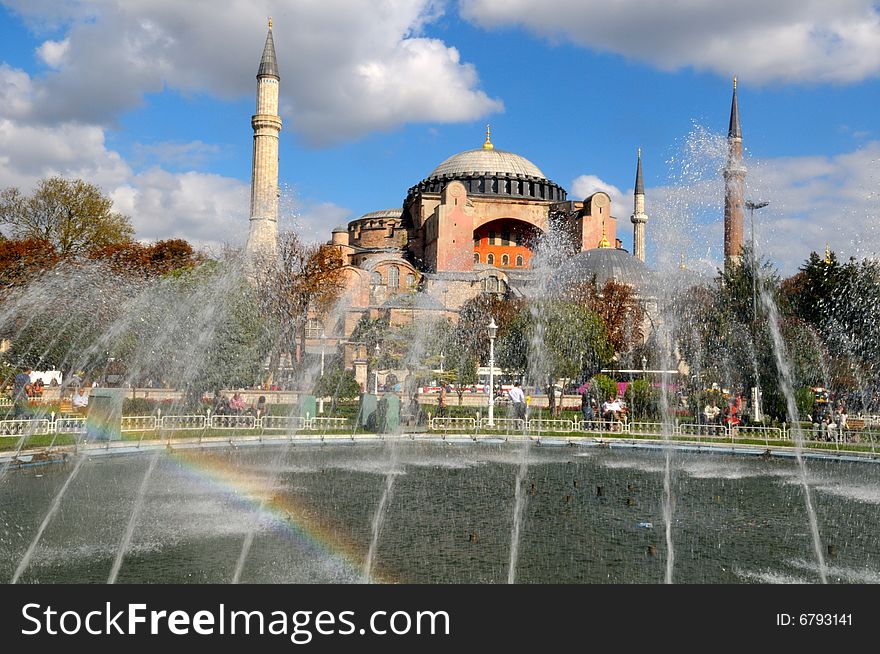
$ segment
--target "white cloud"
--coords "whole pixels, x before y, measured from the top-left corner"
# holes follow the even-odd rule
[[[747,185],[753,196],[771,202],[768,207],[755,212],[756,240],[779,264],[787,275],[795,272],[811,251],[823,252],[826,241],[839,258],[880,256],[880,141],[872,141],[855,151],[828,157],[791,157],[756,162],[750,171]]]
[[[19,69],[15,69],[2,62],[0,66],[0,116],[6,116],[12,118],[19,118],[29,115],[32,109],[33,88],[30,76],[26,72]]]
[[[474,66],[460,61],[458,51],[438,40],[421,37],[422,27],[440,17],[444,3],[431,0],[327,0],[323,2],[228,0],[220,12],[213,0],[178,2],[147,0],[82,0],[60,13],[52,2],[11,2],[36,30],[63,23],[65,31],[63,40],[43,42],[38,55],[56,69],[34,79],[31,119],[48,122],[73,120],[95,124],[112,123],[123,112],[141,104],[145,94],[169,87],[185,92],[207,92],[223,98],[239,98],[255,92],[255,76],[266,33],[265,15],[274,15],[274,35],[281,77],[282,111],[286,127],[312,144],[327,144],[418,121],[454,122],[471,120],[502,109],[502,104],[478,89],[479,79]]]
[[[880,250],[880,141],[873,141],[853,151],[832,156],[784,157],[747,161],[746,200],[770,202],[768,206],[754,212],[756,253],[772,260],[784,276],[794,274],[812,251],[823,252],[826,241],[840,258],[878,256]],[[676,181],[666,186],[646,188],[646,202],[649,219],[646,230],[648,262],[663,269],[677,265],[681,254],[685,255],[689,267],[717,268],[723,264],[723,214],[724,182],[720,175],[723,159],[709,147],[705,157],[679,163],[680,167],[700,171],[692,176],[682,175],[678,169],[669,176]],[[744,217],[744,241],[749,242],[751,237],[750,216],[747,210]]]
[[[243,245],[249,229],[249,185],[223,176],[192,172],[174,174],[156,167],[132,177],[129,183],[115,190],[111,196],[117,209],[131,216],[138,237],[148,241],[180,237],[203,247],[216,247],[224,244]]]
[[[37,48],[37,55],[46,65],[52,68],[60,68],[65,62],[70,43],[68,38],[61,41],[47,40]]]
[[[17,186],[28,190],[40,178],[58,175],[82,178],[105,189],[111,189],[127,180],[132,171],[118,153],[107,149],[103,130],[99,127],[67,123],[52,127],[23,125],[0,114],[0,187]]]
[[[615,186],[604,181],[595,175],[585,174],[574,179],[571,184],[571,197],[576,200],[582,200],[599,191],[603,191],[610,196],[612,204],[611,214],[618,219],[618,226],[623,218],[629,218],[632,212],[632,198],[627,202],[623,192]]]
[[[577,0],[543,0],[538,10],[532,0],[459,0],[460,13],[467,19],[486,28],[521,26],[549,39],[564,39],[597,51],[615,53],[668,70],[690,67],[728,75],[737,74],[750,82],[854,82],[880,74],[880,16],[875,0],[763,0],[715,1]]]
[[[303,200],[296,203],[293,220],[286,225],[282,216],[279,222],[279,229],[295,229],[300,238],[309,243],[322,243],[330,240],[332,230],[338,226],[347,224],[353,217],[350,210],[330,202],[319,202],[308,200]]]
[[[235,179],[196,172],[172,173],[156,167],[137,175],[120,154],[107,146],[104,129],[99,126],[66,122],[51,126],[23,123],[14,117],[20,111],[18,102],[0,103],[0,189],[13,186],[29,193],[39,179],[52,176],[83,179],[98,186],[113,200],[115,209],[131,217],[138,238],[148,241],[171,238],[183,238],[200,247],[216,247],[225,243],[242,244],[248,231],[249,185]],[[187,144],[154,144],[153,155],[165,154],[169,160],[196,156],[215,152],[215,146],[196,142]],[[25,96],[30,84],[28,74],[0,67],[0,79],[13,79],[17,85],[5,87],[7,98],[21,91]]]

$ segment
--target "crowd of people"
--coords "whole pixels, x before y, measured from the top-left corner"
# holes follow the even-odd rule
[[[820,440],[832,441],[836,441],[843,438],[848,427],[848,416],[844,402],[838,402],[834,408],[831,402],[826,401],[815,404],[813,416],[807,416],[812,422],[814,433],[818,433]]]
[[[247,403],[239,392],[235,392],[231,398],[221,394],[217,399],[212,410],[214,415],[251,415],[258,419],[267,414],[267,407],[266,396],[260,395],[256,402],[249,405]]]
[[[701,433],[708,435],[714,435],[739,426],[742,421],[741,417],[743,404],[742,396],[738,395],[726,402],[724,408],[718,406],[718,399],[713,395],[708,399],[699,416],[699,422],[701,426]]]

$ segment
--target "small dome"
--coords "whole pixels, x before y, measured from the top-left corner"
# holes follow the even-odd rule
[[[342,225],[335,227],[332,231],[332,233],[338,233],[342,232],[347,233],[348,229],[346,225]]]
[[[618,282],[631,285],[641,290],[645,290],[652,286],[654,273],[642,262],[625,250],[610,248],[596,248],[575,254],[560,270],[556,280],[562,284],[580,282],[589,282],[595,276],[597,286],[601,288],[608,280],[613,279]]]
[[[494,149],[475,149],[459,153],[448,158],[433,170],[427,179],[445,175],[455,176],[472,173],[484,173],[520,175],[545,179],[545,175],[537,166],[527,159],[521,156],[510,152]]]

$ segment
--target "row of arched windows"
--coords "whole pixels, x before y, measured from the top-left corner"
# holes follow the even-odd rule
[[[388,268],[388,287],[395,288],[400,286],[400,269],[396,266],[392,266]],[[383,284],[383,279],[382,274],[378,271],[372,272],[371,285],[375,286]],[[415,285],[416,279],[414,274],[408,273],[406,276],[406,287],[411,288]]]
[[[508,254],[501,255],[500,265],[506,267],[510,266],[510,259]],[[521,255],[517,255],[515,259],[515,267],[524,267],[524,257]],[[495,265],[495,255],[491,253],[486,254],[486,264],[491,265]],[[474,255],[474,263],[480,263],[481,261],[480,254],[475,252]]]

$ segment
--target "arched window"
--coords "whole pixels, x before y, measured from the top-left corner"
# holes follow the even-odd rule
[[[479,253],[474,252],[474,263],[480,263],[480,257]]]
[[[399,286],[399,268],[395,266],[389,267],[389,279],[388,284],[390,288],[395,288]]]
[[[406,283],[408,288],[411,288],[415,286],[415,275],[411,273],[409,273],[406,277]]]
[[[517,255],[516,260],[516,266],[519,267],[523,267],[524,263],[524,259],[522,255]]]
[[[382,283],[382,278],[381,273],[377,271],[372,274],[371,283],[373,285],[381,285]]]
[[[490,253],[488,255],[487,253],[486,263],[490,265],[494,265],[494,254]]]
[[[505,266],[509,266],[509,255],[505,254],[503,254],[501,260],[501,265],[507,267]]]
[[[484,292],[491,293],[496,293],[500,291],[500,285],[498,277],[494,276],[490,276],[483,279],[482,284],[482,288]]]

